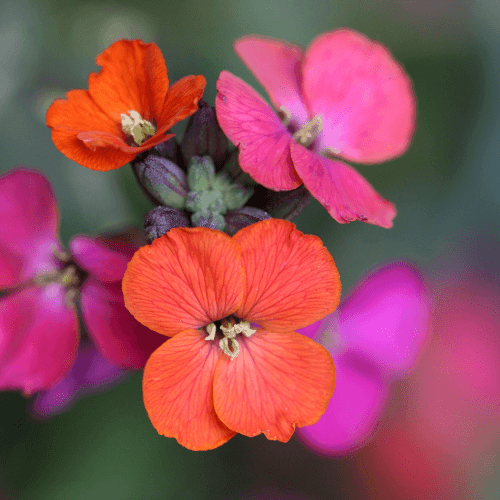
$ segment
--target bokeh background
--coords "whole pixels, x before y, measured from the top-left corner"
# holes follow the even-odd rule
[[[0,0],[0,173],[20,164],[43,170],[52,183],[60,206],[63,243],[76,233],[96,234],[140,223],[148,206],[135,184],[129,167],[106,173],[89,171],[65,158],[53,145],[43,117],[50,102],[72,88],[86,88],[87,75],[96,69],[94,57],[113,41],[124,37],[156,42],[163,51],[171,82],[187,74],[204,74],[208,83],[204,99],[213,104],[217,75],[225,68],[260,88],[232,50],[232,40],[247,33],[273,36],[306,46],[318,33],[348,25],[387,45],[412,77],[418,104],[417,131],[407,155],[385,164],[358,168],[383,196],[395,203],[399,213],[391,230],[359,223],[340,225],[331,220],[324,209],[314,200],[296,221],[301,230],[321,236],[337,263],[345,292],[372,267],[394,259],[408,259],[420,266],[434,295],[434,335],[411,376],[393,387],[393,397],[375,434],[360,449],[344,457],[328,458],[314,454],[295,439],[285,444],[237,436],[216,451],[193,453],[158,435],[149,422],[141,401],[141,374],[136,373],[112,390],[82,399],[69,411],[41,423],[29,417],[27,400],[17,393],[0,393],[0,498],[33,500],[128,499],[326,499],[349,498],[495,499],[500,497],[500,354],[496,358],[500,333],[500,170],[500,4],[495,0],[257,0],[172,1]],[[468,341],[463,345],[455,341],[455,331]]]

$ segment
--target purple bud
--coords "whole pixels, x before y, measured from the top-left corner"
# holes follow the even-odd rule
[[[241,229],[254,223],[271,218],[271,216],[264,211],[260,209],[252,207],[244,207],[237,210],[227,212],[225,215],[226,227],[225,232],[231,236],[232,236]]]
[[[173,228],[178,227],[190,227],[190,222],[184,212],[168,207],[156,207],[147,213],[145,217],[144,226],[147,241],[150,245],[153,240],[161,236]]]
[[[207,155],[212,157],[216,166],[220,166],[228,156],[228,140],[219,125],[217,121],[214,108],[201,99],[198,104],[198,110],[190,119],[186,128],[181,145],[182,152],[187,165],[193,156],[203,156]]]
[[[180,150],[179,146],[176,141],[175,137],[157,145],[153,150],[154,152],[156,149],[156,154],[169,160],[179,165]]]
[[[200,211],[192,214],[191,219],[193,226],[200,227],[204,227],[217,230],[224,231],[226,224],[223,215],[218,212],[206,211]]]
[[[156,200],[163,205],[179,209],[183,209],[185,204],[185,198],[188,192],[188,186],[185,172],[173,162],[164,158],[153,155],[149,155],[141,162],[135,164],[134,167],[138,180],[145,190]]]
[[[306,188],[303,185],[294,190],[277,192],[271,191],[266,195],[266,200],[264,204],[263,209],[267,212],[274,218],[289,220],[291,220],[300,214],[310,201],[310,195]]]

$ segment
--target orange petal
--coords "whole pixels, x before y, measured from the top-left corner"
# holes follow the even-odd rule
[[[145,367],[143,381],[143,395],[145,407],[152,424],[159,433],[168,437],[175,437],[180,444],[192,450],[206,450],[218,447],[236,434],[219,420],[214,410],[213,399],[213,378],[217,362],[222,354],[216,343],[204,340],[203,334],[195,330],[186,330],[161,345],[150,357]]]
[[[197,76],[186,76],[175,83],[170,87],[162,108],[157,116],[158,133],[166,131],[176,123],[184,119],[197,111],[198,107],[198,102],[202,97],[206,84],[206,79],[201,75]]]
[[[241,264],[240,249],[229,236],[219,231],[205,228],[174,228],[148,246],[140,248],[129,263],[122,283],[126,307],[138,321],[151,329],[168,336],[172,336],[187,328],[199,328],[231,314],[238,308],[243,296],[244,271]]]
[[[216,413],[223,423],[236,432],[252,437],[263,432],[268,439],[286,442],[292,435],[296,425],[300,427],[315,423],[326,410],[334,389],[335,381],[335,370],[333,361],[328,351],[310,339],[295,332],[275,333],[259,329],[250,338],[238,337],[240,352],[233,361],[227,355],[222,356],[216,368],[214,378],[214,404]]]
[[[242,259],[247,278],[245,300],[236,314],[240,317],[258,324],[265,329],[284,332],[308,326],[334,311],[339,303],[341,286],[338,272],[333,259],[318,237],[311,235],[305,235],[296,229],[294,223],[276,219],[268,219],[249,226],[241,230],[233,237],[242,250]]]
[[[89,75],[89,93],[98,106],[106,112],[112,120],[120,124],[120,113],[127,113],[131,110],[135,110],[145,119],[150,121],[157,118],[160,114],[168,92],[169,84],[165,62],[158,46],[153,43],[147,44],[139,40],[119,40],[111,45],[96,58],[96,63],[103,68],[99,73],[93,73]]]

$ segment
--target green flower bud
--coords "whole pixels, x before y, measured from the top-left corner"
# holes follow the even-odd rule
[[[191,216],[192,225],[194,226],[205,227],[219,230],[224,231],[226,224],[224,218],[220,213],[207,211],[202,211],[196,212]]]
[[[201,157],[195,156],[189,161],[187,180],[190,191],[203,191],[209,188],[211,188],[215,178],[215,168],[212,159],[208,156]]]

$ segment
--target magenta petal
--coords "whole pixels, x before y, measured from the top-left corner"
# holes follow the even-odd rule
[[[70,250],[77,263],[94,277],[101,281],[108,282],[121,281],[125,272],[127,265],[137,248],[123,243],[114,242],[112,247],[104,242],[87,236],[76,236],[70,243]]]
[[[80,303],[84,322],[92,338],[103,357],[119,368],[126,369],[138,369],[143,368],[151,353],[165,341],[165,337],[147,328],[135,320],[125,307],[120,283],[102,284],[90,277],[85,283],[81,291]]]
[[[18,389],[27,394],[50,388],[63,378],[73,363],[76,355],[78,342],[78,321],[76,311],[65,304],[65,290],[63,286],[54,283],[42,288],[31,287],[0,299],[0,389]]]
[[[32,406],[32,413],[37,417],[48,417],[68,409],[82,395],[96,392],[107,388],[125,378],[126,372],[120,370],[103,358],[93,344],[80,345],[80,347],[76,361],[68,375],[55,386],[48,391],[38,394],[35,399]]]
[[[272,103],[277,110],[283,105],[291,114],[293,123],[299,128],[309,117],[301,96],[301,66],[304,53],[300,47],[280,40],[270,38],[254,36],[246,36],[237,40],[234,44],[235,51],[269,94]]]
[[[260,95],[244,82],[227,71],[223,71],[220,75],[217,84],[217,94],[215,104],[217,119],[222,129],[227,136],[239,149],[239,163],[243,171],[247,172],[255,181],[270,189],[277,190],[291,190],[300,186],[302,182],[295,171],[291,160],[290,151],[291,135],[281,122],[270,106],[264,101]]]
[[[303,65],[303,95],[311,115],[321,114],[325,120],[319,149],[330,149],[343,158],[352,161],[364,163],[375,163],[394,158],[405,152],[409,145],[414,131],[416,108],[411,81],[402,68],[392,57],[387,48],[352,30],[344,29],[323,34],[316,38],[307,49]]]
[[[394,206],[389,202],[383,199],[357,171],[345,163],[335,160],[331,160],[319,155],[292,141],[291,146],[291,152],[294,165],[297,172],[300,176],[309,192],[324,206],[332,217],[339,223],[346,223],[354,220],[358,220],[388,228],[392,227],[392,221],[396,214]]]
[[[24,169],[15,169],[0,178],[0,288],[9,287],[31,278],[37,274],[54,269],[56,265],[53,255],[54,248],[59,248],[57,235],[58,227],[58,210],[50,184],[44,176],[35,171]]]
[[[419,272],[408,263],[396,262],[381,268],[365,277],[350,294],[340,307],[339,320],[339,333],[341,342],[348,350],[357,352],[369,357],[385,372],[396,374],[405,373],[413,367],[428,335],[430,308],[429,299],[424,282]]]
[[[325,413],[316,424],[298,429],[295,433],[303,443],[317,453],[324,455],[339,455],[350,452],[364,444],[373,433],[378,423],[388,397],[388,386],[381,378],[371,371],[369,362],[363,366],[363,361],[351,359],[345,356],[334,357],[336,372],[336,388]]]

